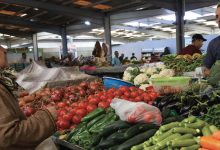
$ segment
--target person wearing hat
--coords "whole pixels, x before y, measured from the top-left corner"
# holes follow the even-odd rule
[[[211,69],[214,64],[215,64],[217,60],[220,60],[220,36],[215,37],[217,38],[212,39],[208,45],[207,52],[207,53],[204,60],[204,64],[205,68],[204,72],[205,76],[209,76],[211,73]],[[218,4],[216,10],[216,21],[218,25],[219,29],[220,27],[220,4]]]
[[[202,46],[204,41],[208,41],[200,34],[194,34],[192,37],[192,44],[191,44],[184,48],[180,51],[179,55],[185,55],[187,54],[192,55],[196,53],[202,54],[200,50],[200,49]]]

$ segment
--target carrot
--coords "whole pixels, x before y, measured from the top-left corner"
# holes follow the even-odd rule
[[[212,150],[220,150],[220,141],[219,141],[215,139],[211,136],[204,136],[200,138],[200,145],[204,148],[206,148]]]
[[[217,131],[212,134],[212,135],[215,139],[220,140],[220,131]],[[219,140],[219,142],[220,142],[220,141]]]
[[[208,150],[210,149],[202,148],[197,149],[200,150]]]

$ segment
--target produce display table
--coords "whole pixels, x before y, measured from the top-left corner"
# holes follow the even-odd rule
[[[88,70],[84,72],[87,74],[97,76],[102,78],[103,77],[105,76],[118,78],[122,78],[123,74],[127,67],[132,66],[133,66],[135,65],[122,65],[124,66],[108,67],[102,67],[95,69],[97,70],[89,71]],[[136,66],[137,66],[136,64],[135,67]]]
[[[67,142],[63,140],[61,140],[55,137],[52,137],[53,140],[56,145],[62,150],[84,150],[84,149],[78,146],[71,143]]]

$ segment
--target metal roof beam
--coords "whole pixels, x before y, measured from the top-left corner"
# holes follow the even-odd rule
[[[5,34],[7,34],[12,36],[21,37],[28,37],[32,36],[33,33],[31,32],[27,32],[15,30],[1,29],[0,28],[0,33]]]
[[[174,2],[175,3],[169,2],[165,2],[168,0],[164,1],[166,0],[145,0],[147,4],[148,3],[149,3],[159,7],[168,9],[174,11],[176,7],[176,3]]]
[[[171,11],[164,9],[156,9],[154,10],[150,10],[138,11],[123,13],[111,15],[111,24],[114,25],[120,24],[123,23],[129,22],[140,19],[152,17],[161,15],[170,14],[171,12]]]
[[[62,5],[58,5],[47,2],[43,2],[35,0],[2,0],[0,1],[6,3],[11,4],[15,4],[32,7],[36,7],[38,8],[47,10],[53,12],[57,14],[61,14],[65,16],[69,16],[78,18],[82,19],[93,19],[97,21],[95,22],[103,23],[103,20],[104,14],[89,10],[76,8],[63,6]]]
[[[122,29],[126,30],[137,31],[145,33],[150,35],[154,35],[166,38],[170,38],[172,34],[167,32],[152,30],[154,29],[147,29],[143,28],[135,27],[120,25],[114,25],[116,26],[112,26],[112,31],[118,29]]]
[[[185,10],[187,11],[196,9],[204,7],[212,6],[213,5],[217,5],[219,2],[219,0],[202,0],[200,1],[196,0],[198,1],[192,0],[188,0],[185,5]]]
[[[0,15],[0,24],[10,24],[23,26],[31,28],[34,30],[38,31],[39,32],[48,32],[56,34],[60,34],[60,27],[45,25],[47,24],[41,24],[36,22],[26,21],[22,20],[24,19],[18,19],[17,17],[7,16],[7,17],[3,15]]]

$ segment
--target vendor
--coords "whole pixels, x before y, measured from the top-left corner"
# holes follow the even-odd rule
[[[112,60],[112,65],[115,66],[120,66],[121,64],[120,60],[119,59],[119,53],[120,52],[116,51],[114,53],[115,56]]]
[[[207,52],[204,62],[204,64],[206,68],[205,69],[205,73],[204,71],[205,76],[209,76],[210,74],[210,70],[213,65],[218,60],[220,60],[220,36],[217,36],[217,37],[210,41],[209,46],[208,44]],[[218,4],[217,7],[215,14],[216,12],[216,21],[218,24],[219,29],[220,27],[220,4]]]
[[[7,60],[6,51],[3,47],[0,46],[0,109],[0,138],[0,150],[30,150],[35,149],[35,147],[55,132],[55,121],[57,116],[57,112],[55,107],[48,107],[47,109],[43,109],[38,111],[33,115],[28,118],[27,119],[19,107],[18,101],[15,97],[12,92],[17,89],[17,84],[14,79],[15,79],[13,75],[9,74],[6,68],[7,68],[8,64]]]
[[[192,37],[192,44],[191,44],[184,48],[179,52],[179,55],[185,55],[187,54],[192,55],[196,53],[202,54],[201,53],[200,49],[202,46],[204,41],[206,41],[206,39],[200,34],[194,34]]]

